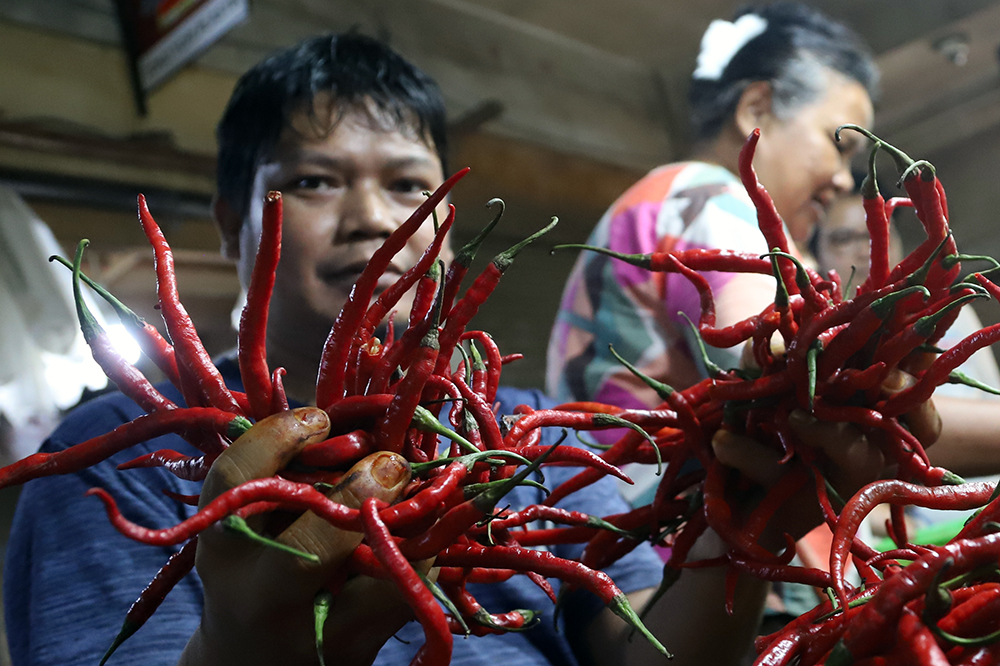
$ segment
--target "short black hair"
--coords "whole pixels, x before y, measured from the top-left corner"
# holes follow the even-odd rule
[[[831,69],[862,85],[874,103],[878,97],[879,73],[870,50],[852,29],[817,10],[794,2],[780,2],[766,6],[741,8],[733,19],[753,13],[766,21],[766,28],[740,48],[729,61],[718,79],[692,78],[689,90],[690,119],[695,140],[707,140],[716,137],[734,113],[743,91],[754,81],[769,81],[772,85],[772,97],[776,112],[793,109],[814,99],[821,90],[815,78],[815,64]]]
[[[446,172],[447,137],[445,108],[440,89],[432,78],[380,41],[354,32],[314,37],[270,56],[240,77],[216,131],[218,146],[217,193],[243,216],[247,213],[256,170],[270,155],[293,113],[303,108],[312,111],[312,102],[318,94],[329,93],[333,101],[341,110],[370,102],[400,128],[415,129],[421,138],[429,136]]]

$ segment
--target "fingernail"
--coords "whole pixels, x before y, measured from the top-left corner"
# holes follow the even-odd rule
[[[883,390],[897,392],[906,388],[909,382],[908,375],[898,370],[894,370],[887,376],[883,384]]]
[[[387,454],[372,463],[371,474],[379,484],[386,488],[393,488],[402,481],[407,474],[409,470],[405,460],[398,456],[391,454]]]
[[[311,429],[316,429],[325,426],[328,420],[327,414],[322,410],[312,407],[304,407],[293,410],[294,417],[305,427]]]

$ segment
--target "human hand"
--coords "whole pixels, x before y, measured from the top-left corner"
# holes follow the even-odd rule
[[[181,664],[311,664],[317,663],[312,603],[316,594],[347,561],[362,538],[362,534],[340,530],[307,511],[276,535],[266,533],[270,515],[264,514],[246,519],[251,528],[290,546],[319,556],[317,564],[226,532],[218,524],[199,536],[196,566],[204,586],[204,608],[201,623],[181,657]],[[202,489],[201,507],[227,490],[249,480],[271,476],[286,465],[305,445],[325,439],[330,426],[325,412],[311,407],[283,412],[263,420],[232,444],[214,463]],[[370,664],[384,643],[412,616],[410,610],[391,583],[360,576],[348,579],[332,602],[323,639],[331,662],[345,665]],[[332,500],[357,509],[368,496],[391,502],[403,492],[411,476],[406,461],[392,453],[380,452],[359,461],[343,478],[342,482],[328,495]]]
[[[884,433],[870,428],[867,435],[856,424],[820,420],[797,408],[789,414],[788,425],[799,448],[798,459],[809,458],[841,497],[848,498],[865,485],[887,475]],[[803,468],[795,463],[780,463],[783,453],[752,438],[726,430],[719,430],[713,439],[712,444],[715,455],[725,465],[734,469],[765,491],[770,491],[785,480],[793,470]],[[797,540],[823,521],[813,481],[810,477],[806,482],[781,508],[769,523],[761,540],[768,548],[779,549],[785,544],[785,532]],[[941,421],[932,401],[928,400],[900,418],[925,448],[936,442],[941,430]],[[884,397],[903,390],[916,380],[902,370],[893,370],[881,386]]]

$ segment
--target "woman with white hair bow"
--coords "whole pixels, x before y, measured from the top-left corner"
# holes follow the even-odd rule
[[[628,254],[710,247],[762,254],[769,249],[757,227],[756,212],[737,175],[738,155],[750,131],[761,128],[753,167],[769,192],[793,242],[803,248],[817,222],[839,195],[852,191],[851,158],[863,143],[854,132],[835,140],[835,130],[844,123],[871,126],[878,73],[869,51],[852,31],[815,10],[797,4],[781,3],[744,11],[732,21],[714,20],[704,34],[689,94],[693,149],[690,160],[658,167],[621,196],[606,213],[586,243]],[[681,312],[697,322],[701,310],[695,289],[681,275],[656,276],[592,252],[581,254],[566,287],[549,346],[547,390],[559,400],[599,400],[625,407],[645,407],[659,403],[653,391],[637,380],[609,353],[608,344],[642,371],[681,390],[705,376]],[[706,273],[716,298],[720,328],[758,312],[773,299],[773,280],[766,276],[719,273]],[[738,364],[738,350],[710,350],[718,364],[730,368]]]
[[[814,227],[838,197],[852,190],[851,158],[863,145],[861,137],[848,132],[838,141],[834,134],[843,123],[871,126],[879,73],[868,50],[849,28],[810,8],[790,2],[742,10],[732,21],[714,20],[704,34],[689,92],[692,150],[689,160],[656,168],[613,203],[586,243],[626,254],[704,248],[763,254],[769,249],[757,225],[756,212],[737,175],[739,153],[751,131],[761,129],[753,165],[761,181],[771,195],[793,244],[804,248]],[[548,347],[547,391],[560,402],[595,400],[628,408],[649,408],[661,403],[656,394],[613,357],[610,347],[645,374],[678,389],[688,388],[708,374],[686,321],[699,320],[701,299],[683,275],[650,273],[598,253],[586,252],[579,257],[566,287]],[[697,597],[700,608],[689,606],[687,620],[671,627],[656,627],[668,642],[672,635],[704,636],[699,649],[680,655],[683,663],[726,663],[735,660],[763,599],[763,586],[750,584],[736,599],[745,612],[732,618],[704,615],[722,600],[705,598],[711,585],[698,587],[698,577],[722,576],[720,568],[687,571],[661,604],[685,604]],[[757,313],[774,300],[775,282],[770,276],[705,272],[716,299],[718,327],[727,326]],[[652,467],[627,470],[637,484],[621,490],[636,507],[651,503],[658,483]],[[741,469],[766,462],[749,460],[753,447],[715,448],[720,461]],[[739,366],[741,349],[708,349],[712,361],[726,369]],[[693,559],[711,558],[723,553],[705,539]],[[729,622],[724,641],[704,630],[706,626],[722,627]],[[607,430],[602,440],[609,444],[618,434]]]

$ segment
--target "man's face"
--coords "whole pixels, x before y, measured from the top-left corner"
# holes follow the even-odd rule
[[[399,129],[375,111],[348,109],[338,119],[329,106],[317,102],[315,117],[303,112],[293,115],[270,160],[257,170],[250,214],[241,233],[241,272],[245,281],[256,250],[263,198],[269,190],[281,190],[283,197],[283,231],[281,260],[278,267],[269,320],[269,341],[309,348],[321,344],[368,260],[387,238],[426,199],[422,192],[435,189],[443,182],[442,164],[430,141],[408,128]],[[415,264],[433,237],[433,226],[428,219],[397,255],[379,284],[380,291]],[[397,305],[397,317],[406,317],[411,304],[409,294]],[[447,205],[441,204],[437,214],[445,215]]]

